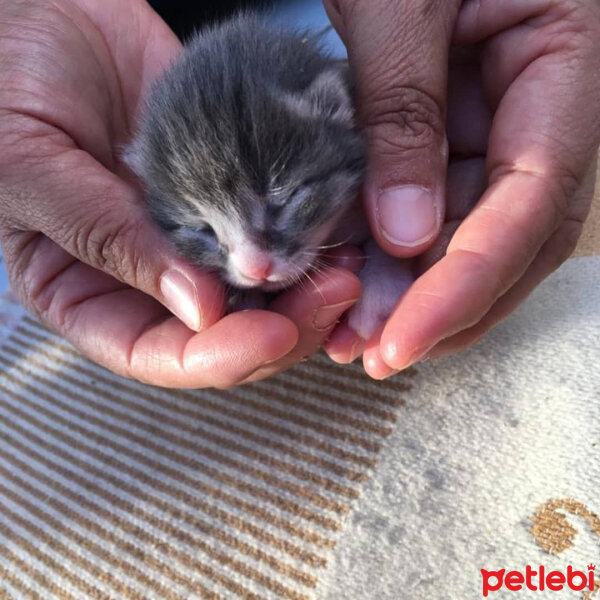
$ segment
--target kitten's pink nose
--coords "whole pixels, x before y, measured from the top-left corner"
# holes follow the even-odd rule
[[[265,280],[271,272],[272,266],[270,259],[267,258],[266,261],[258,263],[252,263],[248,265],[246,270],[242,274],[250,279],[261,281]]]
[[[269,255],[265,253],[255,253],[246,256],[241,260],[237,261],[236,265],[240,273],[247,278],[256,281],[264,281],[271,274],[273,266],[272,261]]]

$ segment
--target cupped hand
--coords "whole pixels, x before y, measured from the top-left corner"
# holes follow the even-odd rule
[[[594,0],[475,0],[439,2],[428,0],[389,2],[382,0],[325,0],[327,11],[347,46],[356,75],[360,114],[370,144],[370,165],[364,196],[373,234],[384,251],[399,257],[416,256],[417,280],[399,302],[383,330],[368,343],[362,360],[371,376],[381,379],[426,357],[438,357],[470,346],[510,313],[547,276],[573,252],[593,196],[600,128],[600,5]],[[345,362],[352,358],[352,337],[345,336],[345,344],[328,350],[334,359]]]
[[[332,268],[314,285],[288,292],[288,302],[269,311],[248,311],[223,317],[224,294],[219,280],[181,260],[150,221],[139,189],[120,159],[121,148],[129,141],[140,101],[151,82],[180,50],[180,42],[144,0],[64,0],[0,1],[0,238],[13,287],[27,308],[92,359],[118,373],[158,385],[178,387],[228,386],[279,371],[319,347],[340,315],[359,294],[359,284],[350,271]]]

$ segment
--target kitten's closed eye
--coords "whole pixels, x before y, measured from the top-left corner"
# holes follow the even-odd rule
[[[179,228],[180,232],[191,235],[197,235],[199,234],[208,237],[216,237],[216,233],[210,224],[203,222],[193,226],[183,225]]]
[[[312,195],[312,191],[307,185],[299,185],[297,187],[285,190],[285,189],[278,193],[272,195],[269,200],[269,204],[279,208],[288,207],[292,210],[303,203],[308,201]]]
[[[279,208],[284,206],[288,201],[290,197],[290,193],[288,189],[282,188],[278,188],[273,190],[269,198],[268,207],[275,207]],[[293,190],[291,195],[293,195]]]
[[[211,225],[205,222],[201,224],[194,228],[195,229],[199,232],[203,234],[208,236],[212,236],[216,237],[216,233],[215,232]]]
[[[212,227],[207,222],[196,226],[181,225],[176,227],[169,232],[180,242],[202,243],[211,247],[217,248],[219,244],[216,233]]]

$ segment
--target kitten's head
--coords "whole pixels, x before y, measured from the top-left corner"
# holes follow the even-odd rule
[[[356,199],[366,161],[364,143],[354,124],[354,112],[344,71],[331,64],[316,75],[303,89],[288,91],[249,84],[247,76],[231,82],[220,81],[220,93],[189,88],[179,82],[183,77],[167,76],[154,90],[138,135],[126,153],[127,162],[146,184],[149,206],[156,221],[186,259],[202,267],[220,271],[227,282],[238,288],[258,288],[268,291],[282,289],[298,281],[311,266],[333,230]]]

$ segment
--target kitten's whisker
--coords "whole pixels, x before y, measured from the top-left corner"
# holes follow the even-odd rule
[[[307,288],[306,287],[306,278],[304,277],[300,277],[297,284],[300,289],[300,290],[304,292]]]
[[[351,233],[345,240],[335,244],[317,246],[316,248],[320,250],[329,249],[335,248],[343,245],[349,242],[349,241],[352,237]]]
[[[320,288],[312,278],[308,272],[307,271],[306,276],[308,279],[313,285],[322,298],[323,302],[326,302],[326,299]]]
[[[331,271],[333,269],[326,269],[320,268],[322,269],[318,269],[314,270],[315,273],[320,275],[326,279],[328,281],[332,281],[332,277],[331,276],[327,271]]]
[[[358,255],[350,256],[352,255],[337,255],[336,258],[353,259],[360,258],[364,259],[368,259],[372,257],[372,255],[369,255],[362,254]],[[326,263],[329,264],[331,263]]]

